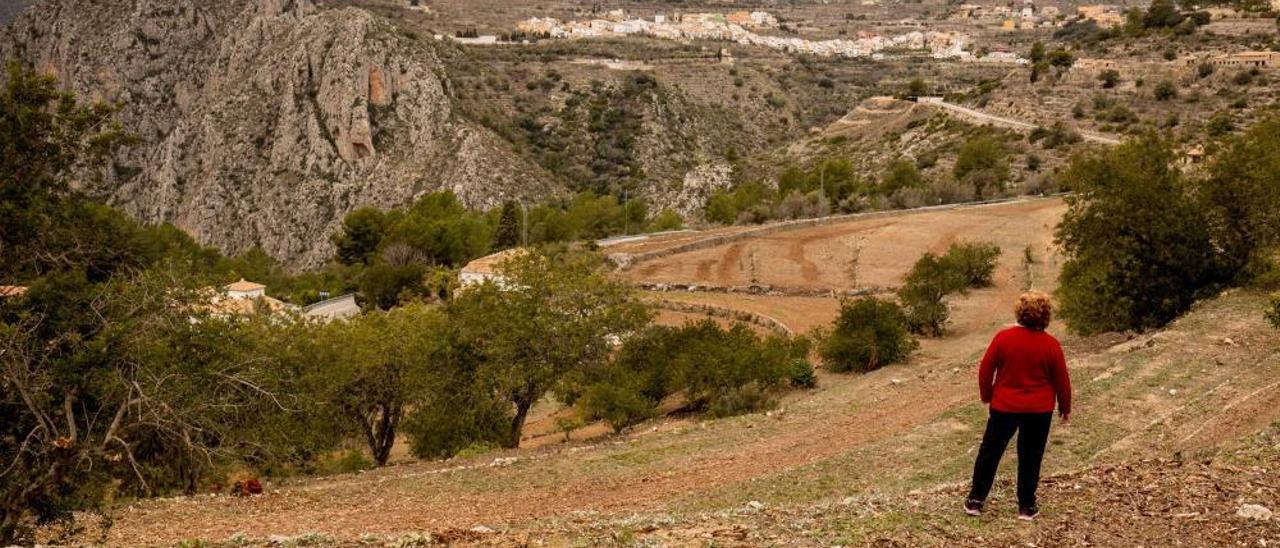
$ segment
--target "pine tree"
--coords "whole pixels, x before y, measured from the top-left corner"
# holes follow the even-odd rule
[[[499,249],[503,249],[515,247],[521,244],[520,229],[520,222],[518,216],[518,206],[513,202],[509,201],[504,204],[499,221],[495,238],[495,247]]]

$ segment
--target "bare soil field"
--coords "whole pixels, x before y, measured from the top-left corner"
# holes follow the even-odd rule
[[[626,270],[625,277],[638,282],[699,283],[730,286],[765,285],[846,289],[858,286],[896,286],[920,255],[926,251],[943,252],[952,243],[963,240],[996,242],[1004,250],[999,273],[1007,281],[1018,274],[1024,251],[1029,245],[1034,255],[1056,265],[1051,247],[1052,229],[1066,208],[1060,199],[1041,199],[874,217],[814,227],[796,229],[644,262]],[[683,235],[679,240],[638,242],[609,248],[610,253],[652,252],[665,244],[684,244],[695,239],[695,235]],[[849,265],[856,253],[858,260],[856,285],[851,277]]]
[[[1063,206],[1057,199],[858,221],[781,233],[741,243],[764,250],[766,280],[838,288],[851,239],[865,237],[860,270],[874,283],[893,284],[925,249],[939,251],[956,239],[994,239],[1005,251],[995,286],[955,299],[953,335],[926,343],[912,361],[859,376],[821,374],[818,389],[789,393],[775,412],[718,420],[673,416],[616,436],[564,442],[556,433],[537,427],[526,448],[440,462],[409,462],[371,472],[271,483],[266,495],[245,499],[209,495],[138,502],[123,508],[105,539],[112,545],[169,545],[189,539],[266,544],[274,534],[318,545],[411,545],[429,540],[496,545],[547,544],[784,545],[1131,545],[1144,538],[1178,540],[1178,532],[1198,527],[1186,546],[1280,538],[1276,522],[1250,522],[1231,514],[1244,502],[1278,506],[1273,470],[1280,462],[1274,424],[1280,417],[1280,336],[1260,318],[1262,295],[1238,291],[1202,305],[1166,330],[1141,336],[1063,337],[1077,392],[1076,414],[1070,425],[1056,425],[1046,463],[1045,520],[1019,528],[1010,509],[1012,455],[1003,468],[991,516],[965,522],[957,507],[985,417],[974,386],[976,360],[993,331],[1007,321],[1009,299],[1025,285],[1022,249],[1043,250]],[[839,306],[836,299],[771,297],[700,293],[661,293],[656,297],[712,302],[768,314],[802,332],[830,320]],[[743,276],[730,245],[646,263],[624,274],[637,282],[651,276],[733,283]],[[1041,252],[1032,268],[1034,286],[1048,288],[1057,266]],[[700,261],[714,261],[708,277],[697,277]],[[813,277],[806,276],[806,259],[818,269]]]

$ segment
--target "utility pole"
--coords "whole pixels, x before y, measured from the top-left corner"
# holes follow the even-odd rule
[[[624,236],[629,236],[629,221],[628,196],[628,191],[624,186],[623,191],[623,203],[624,225]]]

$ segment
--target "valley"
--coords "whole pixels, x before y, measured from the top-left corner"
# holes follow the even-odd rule
[[[889,284],[900,276],[919,251],[944,245],[949,239],[993,234],[995,225],[1007,236],[995,287],[955,299],[954,332],[941,339],[929,339],[911,362],[853,377],[821,373],[818,389],[788,395],[774,412],[714,421],[672,417],[622,435],[456,459],[443,463],[406,463],[360,474],[282,482],[266,496],[247,500],[213,495],[142,502],[123,513],[109,534],[113,544],[170,543],[186,538],[263,540],[273,535],[328,543],[406,541],[426,533],[465,544],[614,543],[622,530],[636,540],[664,543],[825,544],[844,541],[926,543],[979,535],[1020,542],[1052,538],[1063,526],[1082,536],[1107,522],[1086,523],[1104,491],[1082,495],[1060,485],[1083,482],[1102,488],[1099,477],[1135,466],[1164,482],[1160,495],[1187,504],[1172,488],[1183,474],[1237,474],[1243,444],[1272,464],[1275,448],[1250,436],[1276,420],[1276,334],[1256,319],[1243,320],[1239,312],[1256,304],[1259,295],[1239,291],[1209,302],[1166,330],[1141,336],[1073,337],[1061,332],[1078,386],[1078,417],[1058,431],[1047,461],[1049,499],[1064,506],[1035,530],[1015,528],[1012,517],[996,517],[966,525],[953,518],[983,417],[973,382],[976,361],[991,331],[1007,322],[1008,302],[1023,287],[1022,248],[1043,246],[1063,205],[1053,199],[846,222],[741,240],[777,262],[766,282],[800,281],[804,275],[780,266],[793,260],[764,246],[803,242],[807,252],[838,254],[844,240],[865,236],[866,280]],[[838,306],[834,299],[663,292],[658,298],[713,302],[774,315],[797,331],[828,322]],[[722,256],[712,247],[642,263],[621,274],[630,279],[665,279],[673,267],[697,269],[698,256]],[[1141,539],[1185,518],[1151,515],[1147,525],[1127,530],[1108,529],[1107,543]],[[815,285],[842,287],[843,260],[819,260]],[[1240,486],[1232,494],[1270,507],[1279,502],[1276,490]],[[1048,256],[1033,265],[1037,288],[1050,289],[1056,264]],[[1270,525],[1234,530],[1238,538],[1268,538],[1277,532]],[[1150,459],[1174,455],[1209,466],[1192,470]],[[732,262],[727,277],[691,280],[745,282]],[[1206,530],[1181,528],[1192,539],[1217,542]],[[1235,508],[1219,506],[1203,517],[1217,521]],[[661,248],[660,242],[630,244],[643,249]],[[762,504],[760,512],[747,507],[753,500]]]
[[[346,547],[351,546],[1272,546],[1280,538],[1280,194],[1280,0],[981,1],[897,0],[0,0],[0,326],[0,546]],[[1043,465],[1040,506],[1015,500],[1016,448],[1006,452],[990,499],[962,508],[990,412],[978,389],[983,350],[1017,320],[1017,351],[992,350],[983,371],[1029,415],[1056,408]],[[1059,340],[1073,389],[1063,387]]]

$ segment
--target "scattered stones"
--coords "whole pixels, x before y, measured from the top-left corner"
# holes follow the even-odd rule
[[[514,464],[519,461],[519,457],[503,457],[499,458],[495,458],[490,465],[492,467],[499,467],[508,466]]]
[[[761,511],[765,508],[765,504],[759,501],[754,500],[749,502],[745,506],[746,510],[753,512],[757,512]]]
[[[1237,516],[1247,519],[1263,521],[1269,521],[1273,516],[1273,512],[1267,507],[1257,504],[1243,504],[1236,513]]]
[[[468,530],[471,532],[481,534],[493,534],[497,532],[493,529],[483,525],[478,525]]]

